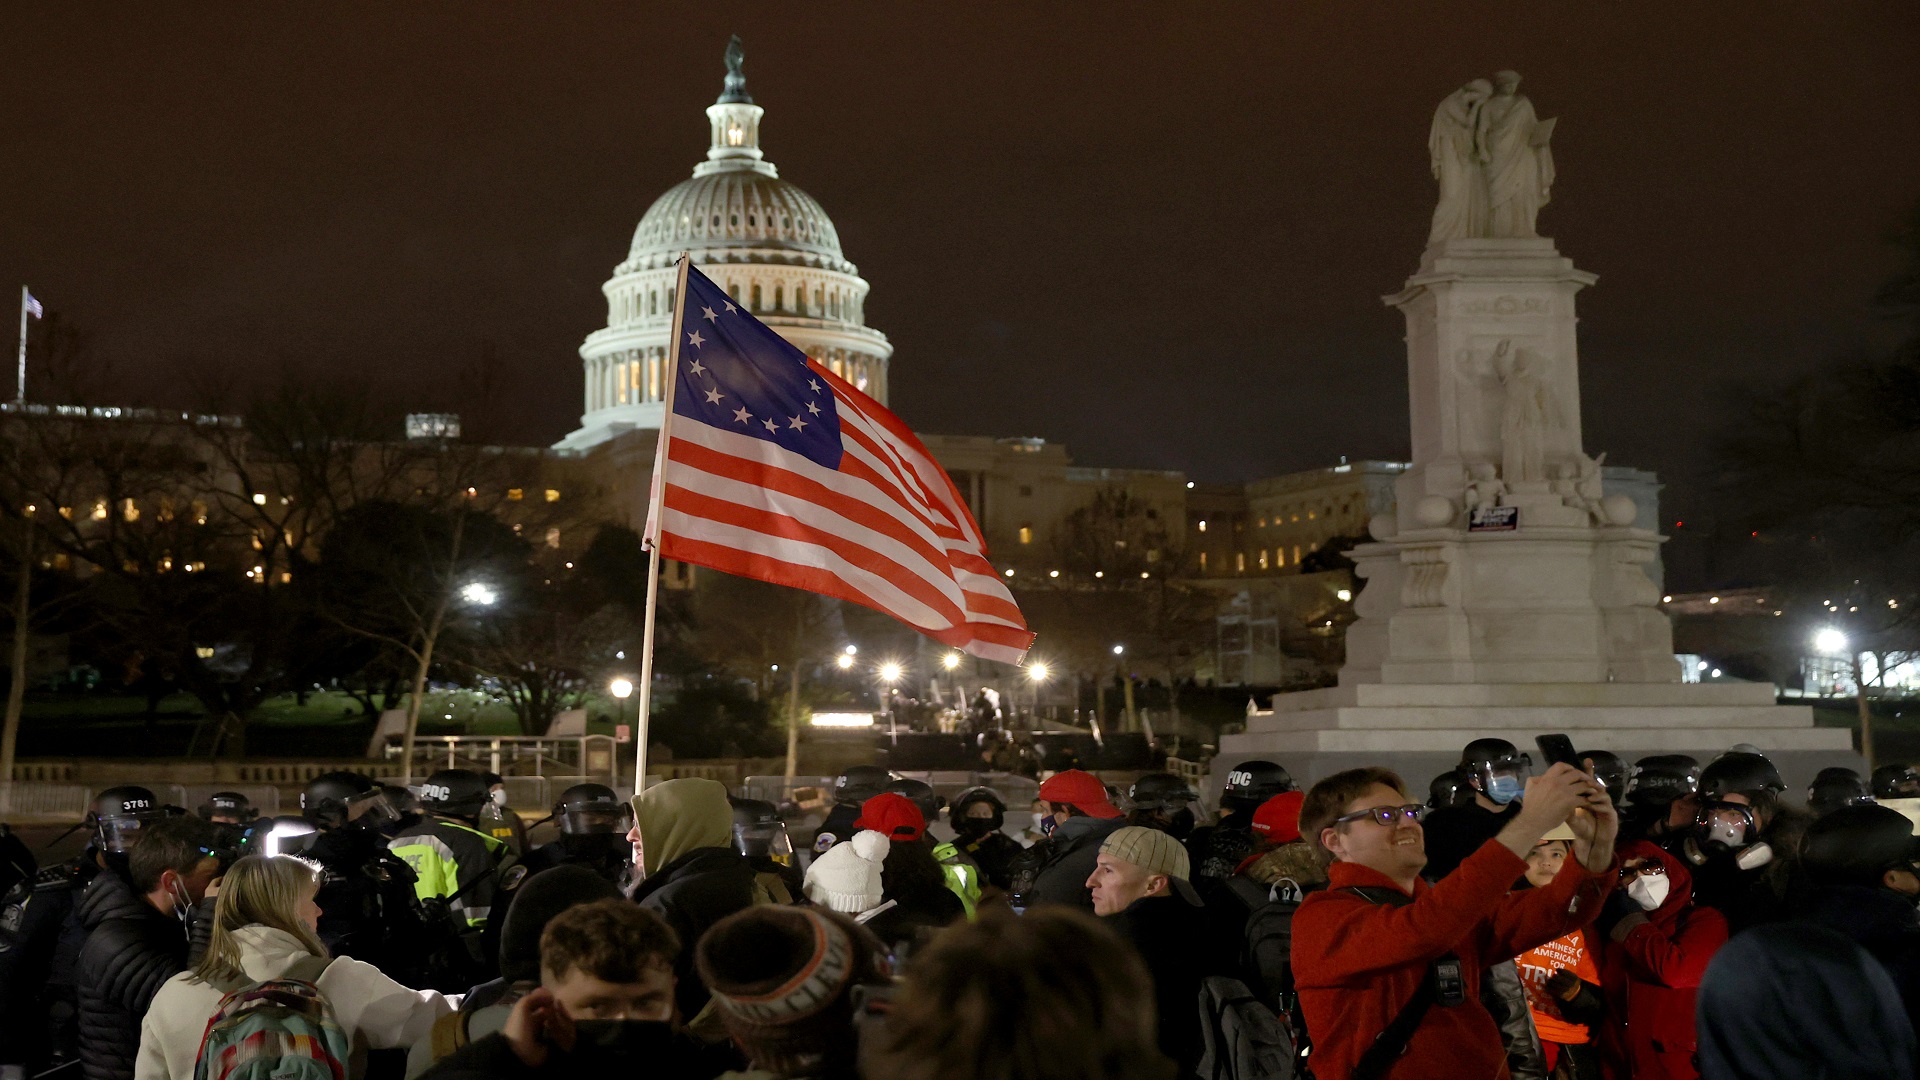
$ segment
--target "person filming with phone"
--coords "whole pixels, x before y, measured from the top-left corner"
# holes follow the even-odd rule
[[[1617,878],[1614,847],[1619,821],[1603,787],[1575,766],[1559,762],[1526,782],[1519,808],[1502,828],[1437,885],[1425,882],[1424,806],[1410,797],[1398,775],[1381,767],[1350,770],[1324,778],[1308,792],[1300,814],[1302,832],[1331,861],[1329,888],[1307,897],[1294,916],[1293,967],[1300,1004],[1315,1044],[1315,1073],[1326,1078],[1412,1078],[1498,1080],[1509,1075],[1501,1033],[1478,995],[1483,970],[1592,922]],[[1545,834],[1564,823],[1574,834],[1571,855],[1548,886],[1515,892],[1511,888],[1526,870],[1526,857]]]

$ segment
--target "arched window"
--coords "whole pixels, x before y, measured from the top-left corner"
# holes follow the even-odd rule
[[[823,291],[820,287],[816,287],[814,291],[813,304],[813,312],[816,316],[824,311],[824,306]]]
[[[750,309],[755,312],[759,312],[763,310],[762,305],[762,288],[760,284],[756,283],[751,286],[751,300]]]
[[[776,284],[774,292],[774,311],[782,311],[785,307],[785,301],[784,286],[781,284]]]
[[[658,308],[659,294],[657,290],[652,290],[649,294],[647,312],[648,316],[656,316],[658,313]]]

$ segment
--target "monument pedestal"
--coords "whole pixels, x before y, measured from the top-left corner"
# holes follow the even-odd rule
[[[1688,753],[1706,761],[1736,742],[1754,743],[1773,756],[1790,784],[1804,785],[1823,766],[1860,764],[1847,729],[1815,729],[1810,708],[1777,706],[1772,685],[1683,684],[1658,588],[1646,573],[1664,538],[1642,526],[1633,499],[1603,491],[1600,462],[1582,451],[1574,296],[1596,278],[1574,268],[1546,238],[1452,239],[1431,245],[1404,291],[1384,299],[1406,315],[1413,466],[1396,481],[1396,507],[1370,523],[1373,541],[1351,552],[1362,587],[1347,635],[1347,660],[1335,688],[1276,696],[1271,712],[1251,714],[1245,734],[1224,736],[1215,775],[1248,758],[1272,758],[1305,779],[1368,763],[1395,767],[1415,786],[1456,764],[1461,747],[1475,738],[1497,734],[1528,750],[1536,733],[1566,732],[1580,749],[1608,749],[1630,759],[1656,753]]]

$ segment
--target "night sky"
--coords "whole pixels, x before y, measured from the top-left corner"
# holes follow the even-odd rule
[[[1379,303],[1415,268],[1434,198],[1424,145],[1433,106],[1462,81],[1511,66],[1554,133],[1559,178],[1540,228],[1600,283],[1580,298],[1586,446],[1669,478],[1669,521],[1695,498],[1717,400],[1730,384],[1804,369],[1886,336],[1868,301],[1895,264],[1883,238],[1920,198],[1920,15],[1914,3],[1459,3],[682,5],[548,2],[536,4],[16,4],[0,49],[7,168],[0,170],[0,300],[21,281],[80,329],[125,400],[190,404],[211,385],[297,370],[370,383],[408,403],[453,408],[473,395],[457,378],[490,352],[499,367],[495,435],[545,444],[570,431],[581,407],[578,341],[605,321],[600,289],[646,207],[702,158],[727,34],[741,33],[769,159],[824,204],[872,291],[866,316],[895,342],[893,407],[920,431],[1062,439],[1079,463],[1185,469],[1199,480],[1240,480],[1352,458],[1407,454],[1402,317]]]

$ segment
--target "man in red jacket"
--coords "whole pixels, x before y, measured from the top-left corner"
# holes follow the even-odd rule
[[[1309,792],[1301,813],[1302,832],[1332,858],[1329,889],[1307,896],[1293,919],[1293,966],[1299,999],[1314,1046],[1313,1069],[1321,1080],[1420,1078],[1427,1080],[1502,1080],[1509,1075],[1500,1032],[1478,997],[1482,970],[1593,921],[1615,879],[1613,848],[1619,822],[1603,788],[1573,766],[1559,764],[1527,782],[1521,811],[1438,885],[1428,885],[1419,875],[1426,862],[1421,819],[1426,808],[1409,797],[1398,775],[1379,768],[1350,770],[1323,779]],[[1524,857],[1545,832],[1564,822],[1575,832],[1573,855],[1548,887],[1510,893],[1526,866]],[[1404,1052],[1386,1032],[1403,1015],[1408,1017]]]

